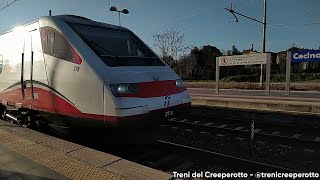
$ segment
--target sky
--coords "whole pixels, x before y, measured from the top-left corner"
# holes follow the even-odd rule
[[[121,24],[131,30],[152,48],[154,49],[154,43],[152,39],[152,35],[160,34],[169,29],[175,29],[183,33],[187,44],[191,46],[201,47],[205,45],[210,45],[215,46],[223,51],[228,51],[234,44],[240,51],[251,48],[251,44],[254,44],[254,49],[261,51],[262,47],[262,24],[250,20],[242,17],[238,16],[239,22],[235,23],[235,17],[223,8],[230,8],[231,2],[235,11],[257,19],[262,21],[263,15],[263,0],[110,0],[110,4],[120,8],[125,8],[129,10],[129,15],[121,15]],[[320,45],[320,38],[319,34],[320,24],[320,0],[267,0],[267,20],[266,43],[266,51],[276,52],[288,49],[294,45],[299,47],[308,48],[319,49]],[[21,0],[8,7],[0,11],[0,32],[4,32],[18,26],[37,19],[42,16],[47,16],[50,8],[53,15],[66,14],[71,14],[83,16],[93,20],[118,25],[118,14],[114,12],[109,12],[109,0]],[[3,7],[14,0],[0,0],[0,7]]]

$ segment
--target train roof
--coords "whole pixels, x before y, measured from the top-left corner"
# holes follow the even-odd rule
[[[94,21],[88,18],[80,16],[74,15],[57,15],[55,16],[44,16],[40,18],[53,19],[58,19],[63,21],[67,23],[76,23],[89,25],[98,26],[106,27],[108,28],[122,30],[128,30],[128,29],[123,27],[110,24]]]
[[[67,23],[75,23],[91,25],[96,26],[100,26],[108,28],[120,30],[124,30],[129,31],[128,29],[123,27],[105,23],[100,22],[91,20],[91,19],[84,17],[75,15],[71,15],[67,14],[65,15],[46,16],[43,16],[36,20],[30,22],[23,25],[21,26],[26,26],[33,23],[38,21],[42,19],[45,20],[52,20],[56,19],[61,20]],[[5,34],[13,31],[15,29],[13,29],[2,32],[0,32],[0,35],[4,35]]]

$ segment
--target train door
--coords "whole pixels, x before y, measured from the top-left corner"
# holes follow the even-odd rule
[[[22,93],[23,99],[28,100],[32,100],[34,99],[33,94],[34,89],[33,88],[33,63],[34,57],[33,59],[34,54],[32,40],[33,34],[32,32],[28,32],[25,37],[24,44],[23,52],[22,57],[21,75]]]

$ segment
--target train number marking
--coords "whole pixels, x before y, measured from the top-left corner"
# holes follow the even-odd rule
[[[79,68],[80,69],[78,66],[74,66],[74,70],[75,72],[79,72]]]
[[[170,101],[171,97],[169,96],[165,96],[165,99],[164,106],[167,107],[170,105]]]
[[[173,111],[166,111],[165,113],[165,117],[169,117],[173,115]]]

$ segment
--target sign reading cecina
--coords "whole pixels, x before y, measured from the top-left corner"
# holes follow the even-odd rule
[[[262,64],[266,64],[267,60],[267,53],[259,53],[257,54],[244,55],[232,56],[223,56],[219,57],[219,66],[228,66],[243,65],[247,65]]]
[[[291,52],[291,61],[292,63],[305,62],[319,62],[320,60],[320,50],[301,50],[299,51],[295,51]]]

